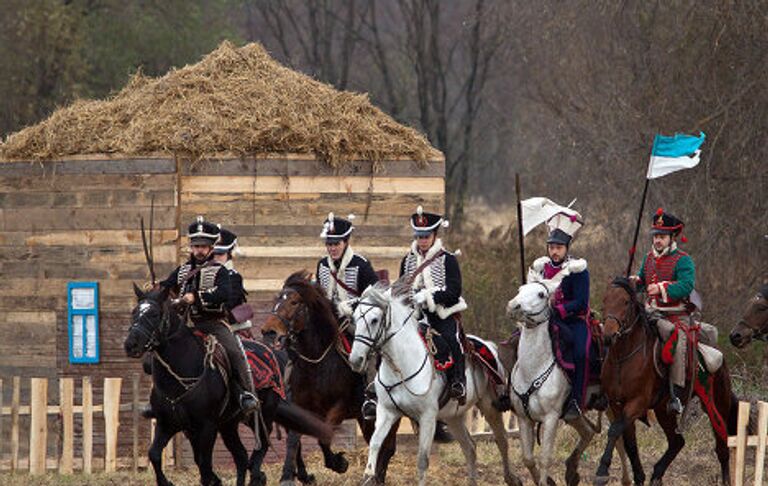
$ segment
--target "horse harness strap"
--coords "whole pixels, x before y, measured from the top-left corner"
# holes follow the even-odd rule
[[[510,387],[522,402],[524,410],[528,419],[533,420],[531,416],[529,407],[530,403],[530,399],[533,394],[541,388],[551,374],[555,366],[555,361],[554,359],[547,369],[535,379],[533,381],[529,387],[524,393],[519,393],[512,385]]]
[[[207,368],[216,369],[213,359],[216,347],[219,343],[214,336],[209,335],[204,341],[205,353],[203,360],[203,370],[200,375],[193,377],[184,377],[175,372],[169,363],[168,364],[156,350],[154,353],[154,359],[161,364],[166,371],[184,388],[184,392],[175,397],[169,397],[161,393],[164,399],[172,405],[173,407],[198,387],[202,380]]]

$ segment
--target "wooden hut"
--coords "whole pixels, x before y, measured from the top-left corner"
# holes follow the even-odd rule
[[[126,357],[122,347],[134,299],[130,284],[148,281],[139,228],[139,216],[149,217],[150,202],[154,200],[154,256],[160,277],[186,257],[185,227],[199,214],[237,232],[243,255],[235,259],[257,311],[263,310],[292,270],[313,269],[324,249],[318,235],[328,212],[357,214],[353,248],[370,258],[376,268],[395,274],[410,237],[406,218],[419,204],[434,210],[444,206],[444,159],[418,132],[398,124],[371,104],[365,95],[341,92],[277,64],[257,43],[238,48],[226,43],[197,64],[178,69],[154,80],[137,75],[121,92],[106,100],[77,102],[54,113],[47,120],[12,135],[0,146],[0,275],[4,288],[0,295],[0,376],[92,376],[96,385],[103,376],[127,376],[140,370],[139,363]],[[92,344],[93,320],[73,309],[72,283],[96,283],[97,341]]]

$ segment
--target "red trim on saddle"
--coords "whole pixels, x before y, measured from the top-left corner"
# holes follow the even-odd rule
[[[665,343],[662,349],[661,358],[663,363],[668,366],[673,364],[674,360],[674,348],[677,344],[679,332],[679,325],[676,321],[675,328],[669,338]]]
[[[438,360],[437,356],[433,355],[434,368],[439,371],[446,371],[452,367],[454,363],[454,359],[451,355],[448,360],[442,362]],[[419,325],[418,333],[427,352],[430,353],[429,346],[424,335],[425,328]],[[437,344],[434,345],[437,346]]]
[[[271,388],[284,399],[286,398],[285,387],[279,364],[271,349],[258,341],[242,339],[245,354],[249,364],[255,390],[259,390],[267,388]]]

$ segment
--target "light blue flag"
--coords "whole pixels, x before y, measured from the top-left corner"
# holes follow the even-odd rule
[[[706,137],[703,131],[698,136],[682,134],[676,134],[673,136],[656,135],[654,141],[647,177],[649,179],[661,177],[680,170],[695,167],[700,161],[701,146],[704,142]]]

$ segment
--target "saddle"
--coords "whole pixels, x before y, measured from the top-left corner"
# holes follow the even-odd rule
[[[425,322],[420,322],[418,328],[420,335],[428,352],[432,355],[435,369],[439,371],[448,371],[454,364],[454,359],[451,353],[450,348],[445,338],[441,335]]]
[[[602,327],[591,313],[588,322],[590,330],[590,350],[587,358],[589,370],[589,381],[588,385],[594,385],[599,384],[600,374],[603,362],[607,351],[603,345]],[[557,322],[551,321],[548,325],[551,338],[552,351],[557,365],[564,371],[569,380],[571,380],[571,375],[575,370],[575,363],[568,359],[568,349],[570,345],[562,335]]]

